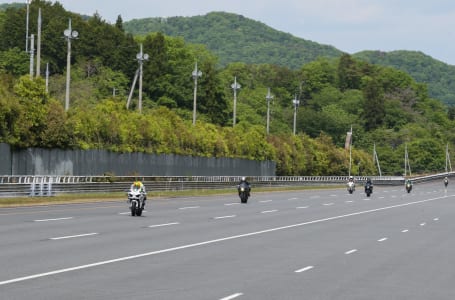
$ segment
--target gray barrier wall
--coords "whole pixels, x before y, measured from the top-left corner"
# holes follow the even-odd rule
[[[0,143],[0,174],[6,174],[11,175],[12,169],[12,164],[11,151],[9,145],[2,143]]]
[[[159,155],[140,153],[118,153],[102,150],[67,150],[32,148],[21,150],[11,150],[7,144],[0,144],[0,155],[1,159],[0,170],[2,175],[73,175],[77,176],[98,175],[109,173],[116,175],[168,176],[237,176],[241,175],[250,176],[275,176],[276,164],[271,161],[257,161],[242,159],[197,157],[168,154]]]

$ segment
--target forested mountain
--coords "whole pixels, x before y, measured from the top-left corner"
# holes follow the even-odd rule
[[[451,106],[455,106],[455,67],[434,59],[431,57],[421,52],[409,51],[394,51],[390,52],[374,51],[362,51],[353,56],[371,63],[386,66],[391,66],[409,73],[417,82],[427,83],[430,95],[434,98],[438,99]]]
[[[38,8],[42,8],[43,20],[42,64],[49,63],[51,67],[48,90],[42,77],[29,74],[30,55],[24,51],[25,7],[12,7],[0,12],[0,125],[0,142],[6,142],[16,147],[77,148],[88,149],[99,148],[125,152],[136,151],[218,157],[234,157],[277,161],[277,175],[347,175],[350,153],[344,149],[346,132],[353,127],[353,174],[374,175],[378,173],[372,159],[372,150],[375,143],[383,175],[402,174],[404,151],[406,144],[414,173],[437,172],[444,169],[446,143],[452,150],[455,144],[454,117],[440,101],[429,97],[426,85],[415,81],[409,74],[395,68],[375,65],[346,54],[328,58],[322,55],[295,68],[266,63],[233,62],[220,66],[217,56],[203,45],[191,43],[181,37],[174,37],[157,32],[135,37],[125,32],[121,17],[113,24],[106,23],[98,14],[88,18],[67,11],[57,2],[34,0],[30,7],[30,20],[36,20]],[[79,31],[79,37],[72,42],[71,92],[70,109],[64,110],[67,45],[63,35],[70,17],[74,29]],[[140,43],[150,59],[143,61],[143,111],[138,113],[137,88],[133,91],[133,104],[127,109],[126,100],[138,66],[137,55]],[[192,124],[194,82],[192,76],[196,61],[202,76],[198,79],[197,98],[197,123]],[[236,125],[233,126],[233,92],[231,86],[235,78],[242,88],[237,91]],[[269,87],[272,94],[270,132],[266,134],[267,93]],[[296,117],[296,135],[292,134],[294,113]],[[36,22],[31,22],[30,33],[36,33]],[[300,107],[294,107],[292,100],[300,100]]]
[[[154,18],[135,19],[124,23],[125,30],[136,35],[145,35],[152,32],[161,32],[169,36],[182,37],[188,42],[203,44],[217,55],[222,65],[226,65],[233,62],[242,62],[252,64],[259,64],[264,63],[285,66],[291,69],[299,69],[303,64],[313,61],[321,56],[332,58],[339,57],[343,52],[331,46],[323,45],[296,37],[276,30],[262,23],[244,17],[240,15],[221,12],[213,12],[202,16],[186,17]],[[430,96],[452,106],[455,106],[455,80],[455,67],[436,60],[420,52],[406,51],[394,51],[389,53],[378,51],[364,51],[353,55],[372,63],[394,67],[408,73],[417,81],[428,85]]]
[[[125,30],[135,35],[146,35],[152,32],[161,32],[166,35],[177,37],[183,37],[187,41],[191,43],[203,44],[217,56],[223,66],[233,62],[241,62],[251,64],[274,64],[292,69],[298,69],[304,64],[314,60],[321,56],[334,58],[340,56],[342,52],[331,46],[323,45],[310,41],[295,37],[290,34],[278,31],[260,22],[252,20],[241,15],[223,12],[213,12],[202,16],[135,19],[124,23]]]

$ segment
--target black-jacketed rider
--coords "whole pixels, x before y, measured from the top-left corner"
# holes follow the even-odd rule
[[[241,177],[241,179],[238,185],[238,192],[240,197],[240,187],[243,183],[244,184],[247,186],[247,194],[249,198],[250,196],[251,186],[249,182],[246,179],[246,177]]]
[[[373,185],[372,182],[370,178],[367,178],[365,185],[365,190],[370,189],[372,190],[373,189]]]

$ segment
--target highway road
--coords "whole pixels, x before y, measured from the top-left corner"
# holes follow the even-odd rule
[[[409,195],[402,186],[376,186],[372,196],[368,199],[359,186],[352,196],[344,189],[259,193],[253,193],[247,204],[241,204],[234,190],[232,195],[148,200],[143,217],[130,217],[126,201],[0,209],[0,299],[211,299],[350,299],[455,299],[455,188],[449,186],[447,191],[441,182],[414,184],[413,190]]]

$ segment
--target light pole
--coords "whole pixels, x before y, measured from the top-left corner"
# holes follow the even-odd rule
[[[136,57],[139,63],[139,100],[138,105],[139,113],[142,113],[142,85],[143,65],[143,61],[149,59],[149,55],[143,53],[143,47],[141,43],[140,46],[140,51],[137,55]]]
[[[297,99],[296,94],[293,100],[292,100],[294,107],[294,114],[293,129],[293,133],[295,136],[296,132],[296,122],[297,106],[298,108],[300,101]]]
[[[193,70],[192,75],[194,82],[194,92],[193,111],[193,125],[197,124],[196,123],[196,112],[197,94],[197,79],[202,76],[202,73],[199,69],[198,71],[197,63],[196,61],[194,72]]]
[[[270,102],[273,98],[273,97],[270,92],[270,88],[268,88],[268,91],[266,96],[267,106],[267,135],[269,134],[269,130],[270,116]]]
[[[233,115],[233,127],[235,126],[236,122],[236,113],[237,95],[237,90],[241,88],[241,85],[237,83],[236,79],[236,75],[234,81],[234,82],[231,86],[234,92],[234,98]]]
[[[30,0],[26,0],[26,52],[30,51],[29,50],[28,48],[29,32],[29,16],[30,10],[29,8],[30,4]]]
[[[69,19],[69,25],[68,29],[64,30],[64,35],[67,41],[68,46],[67,57],[67,66],[66,87],[65,106],[65,110],[66,112],[69,108],[69,102],[70,82],[70,77],[71,57],[71,39],[74,39],[78,37],[78,32],[74,30],[72,30],[71,23],[71,19]]]
[[[31,34],[31,38],[30,53],[30,79],[34,78],[33,77],[34,59],[34,34]]]

